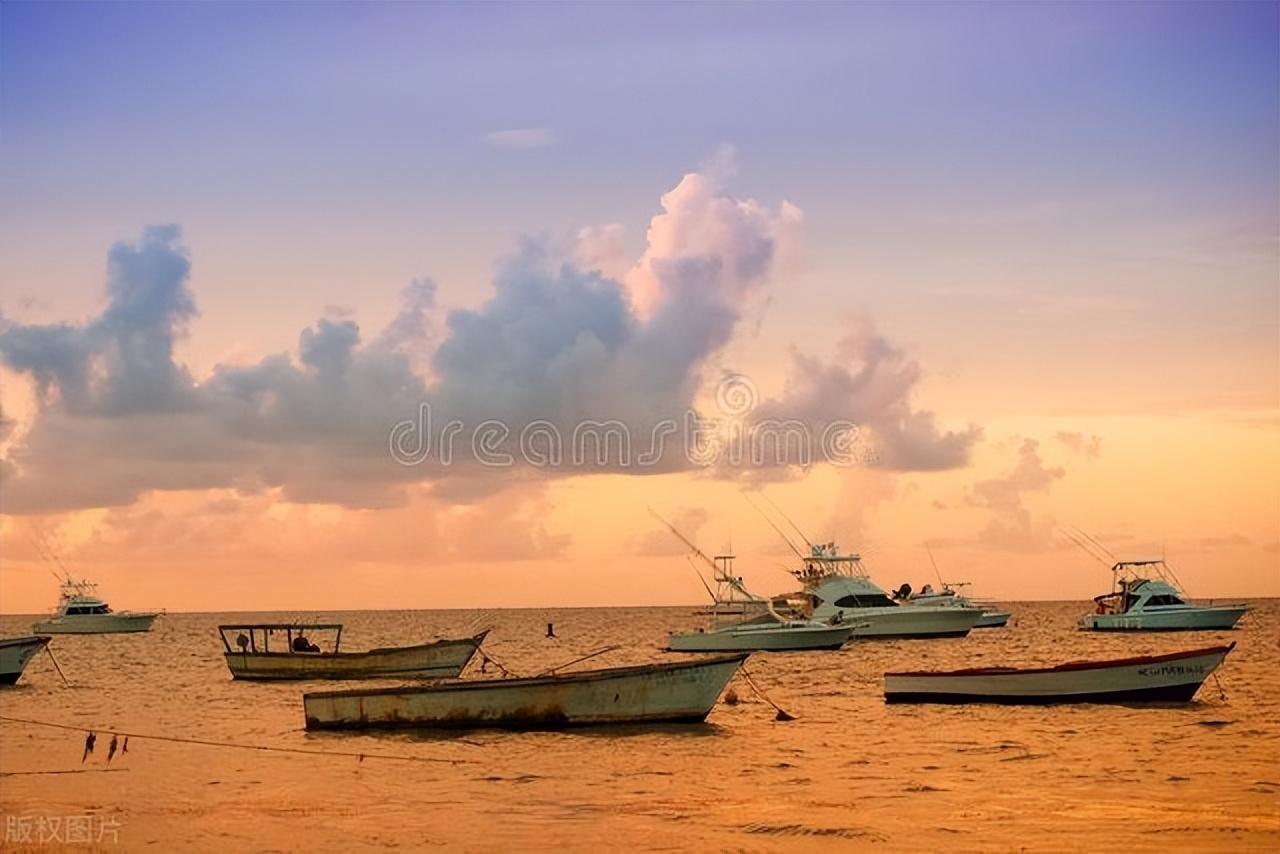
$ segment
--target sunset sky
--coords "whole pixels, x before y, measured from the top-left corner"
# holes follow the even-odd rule
[[[650,506],[710,553],[733,549],[748,586],[762,595],[788,591],[794,557],[770,523],[860,553],[880,586],[962,580],[992,599],[1085,599],[1109,588],[1108,570],[1071,542],[1085,533],[1119,559],[1165,555],[1193,598],[1280,596],[1280,8],[1275,3],[893,4],[2,3],[0,15],[0,610],[36,614],[55,604],[58,567],[95,580],[114,607],[192,611],[691,604],[707,598],[679,542],[649,513]]]

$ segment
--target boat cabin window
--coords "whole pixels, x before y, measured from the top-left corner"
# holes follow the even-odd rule
[[[77,605],[69,606],[66,610],[66,615],[101,615],[110,613],[110,608],[104,604],[99,605]]]
[[[1186,604],[1176,596],[1167,594],[1155,595],[1150,597],[1145,604],[1147,607],[1154,606],[1166,606],[1181,605]]]
[[[884,594],[865,594],[861,595],[851,594],[837,599],[833,604],[839,608],[860,608],[883,607],[893,607],[897,604]]]

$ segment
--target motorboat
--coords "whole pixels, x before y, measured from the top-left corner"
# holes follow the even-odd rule
[[[909,585],[902,585],[893,597],[903,604],[926,607],[978,608],[983,614],[973,628],[990,628],[1006,626],[1012,614],[991,603],[973,600],[963,594],[955,588],[968,586],[968,582],[948,583],[943,581],[941,589],[936,589],[930,584],[926,584],[918,591],[910,591]],[[897,595],[905,591],[905,595]]]
[[[774,610],[771,600],[756,595],[747,590],[741,577],[736,575],[733,568],[734,555],[720,554],[709,560],[717,585],[710,612],[714,618],[712,627],[670,634],[667,648],[672,651],[693,652],[766,651],[837,649],[850,639],[855,626],[840,618],[828,623],[810,619],[786,617]]]
[[[217,627],[225,648],[224,658],[234,679],[259,680],[346,679],[391,677],[437,679],[457,677],[476,653],[487,634],[487,630],[469,638],[441,640],[412,646],[381,648],[357,652],[340,651],[342,624],[307,623],[224,625]]]
[[[1189,702],[1234,646],[1228,645],[1167,654],[1100,661],[1078,661],[1045,668],[1027,669],[996,667],[946,671],[893,672],[884,674],[884,696],[887,703],[983,703],[1016,704],[1172,702]]]
[[[802,590],[774,600],[780,613],[788,613],[785,608],[806,618],[825,623],[839,621],[853,626],[852,638],[915,638],[960,637],[967,635],[983,617],[983,609],[966,607],[929,607],[899,603],[871,581],[857,553],[840,553],[834,543],[810,545],[810,552],[802,557],[802,567],[791,572],[802,583]]]
[[[1163,559],[1116,562],[1112,567],[1113,583],[1112,591],[1094,598],[1094,611],[1080,617],[1078,625],[1081,630],[1113,631],[1229,630],[1233,628],[1250,607],[1244,604],[1204,605],[1187,602],[1173,574]]]
[[[115,611],[98,595],[96,585],[86,580],[76,580],[68,576],[62,581],[59,601],[54,613],[49,619],[34,623],[32,629],[35,634],[69,633],[84,634],[145,632],[150,630],[154,621],[162,612],[145,612]]]
[[[43,635],[35,635],[0,639],[0,685],[14,685],[22,674],[25,667],[36,654],[47,646],[51,638]]]
[[[703,721],[749,653],[739,653],[686,660],[528,677],[449,680],[416,686],[305,693],[303,701],[307,730],[386,728],[494,728],[538,729],[590,725]]]
[[[674,632],[669,636],[668,649],[672,651],[695,652],[732,651],[736,650],[767,651],[828,650],[839,649],[853,636],[854,625],[831,624],[810,620],[780,620],[768,616],[762,618],[720,625],[712,629],[689,632]]]

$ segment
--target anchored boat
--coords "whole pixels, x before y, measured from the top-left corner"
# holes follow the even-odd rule
[[[128,633],[149,631],[160,612],[116,612],[98,595],[96,585],[92,582],[66,577],[62,582],[59,601],[53,616],[47,620],[34,623],[32,629],[35,634],[66,633],[89,634],[106,633]]]
[[[942,588],[936,591],[931,584],[926,584],[919,592],[909,592],[909,585],[904,584],[896,593],[905,593],[905,596],[896,596],[900,601],[913,606],[929,607],[976,608],[983,613],[973,628],[988,628],[1005,627],[1012,614],[991,603],[973,600],[959,592],[956,588],[968,586],[968,582],[960,582],[954,583],[942,582]]]
[[[51,639],[47,636],[24,636],[11,638],[0,639],[0,684],[14,685],[20,677],[26,665],[40,650],[44,649]]]
[[[1081,630],[1113,631],[1231,630],[1250,607],[1244,604],[1216,605],[1199,605],[1186,601],[1182,592],[1175,584],[1172,573],[1163,559],[1116,562],[1112,567],[1113,590],[1095,598],[1094,612],[1081,616],[1078,625]]]
[[[942,672],[930,671],[884,673],[884,697],[888,703],[987,703],[1012,704],[1100,703],[1167,701],[1190,701],[1206,678],[1215,670],[1234,647],[1233,643],[1229,645],[1168,654],[1103,661],[1072,662],[1048,668],[1028,669],[993,667]]]
[[[308,730],[423,727],[430,728],[555,728],[580,725],[668,722],[695,722],[704,720],[730,679],[748,656],[748,652],[690,660],[530,677],[448,681],[419,686],[365,690],[310,692],[302,696]]]
[[[469,638],[443,640],[414,646],[381,648],[360,652],[340,652],[342,624],[291,623],[287,624],[251,624],[218,626],[225,649],[224,657],[234,679],[257,680],[346,679],[393,677],[428,678],[449,678],[458,676],[477,651],[487,634],[487,630]]]
[[[850,639],[855,626],[840,619],[827,623],[807,619],[791,619],[777,613],[770,600],[751,594],[745,587],[741,577],[734,575],[732,565],[734,555],[718,555],[712,560],[688,543],[697,555],[712,566],[717,585],[712,613],[714,621],[710,629],[671,633],[668,642],[668,650],[689,652],[782,651],[837,649]],[[721,606],[735,606],[732,610]]]
[[[966,635],[983,617],[983,610],[979,608],[901,605],[871,581],[857,553],[840,553],[834,543],[811,545],[809,554],[802,557],[802,567],[791,573],[803,584],[803,590],[785,597],[784,602],[794,608],[802,609],[809,618],[822,622],[841,620],[853,626],[852,637],[902,638],[957,637]]]

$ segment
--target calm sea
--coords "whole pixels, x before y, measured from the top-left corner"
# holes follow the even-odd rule
[[[404,644],[493,628],[484,648],[511,671],[527,675],[610,645],[622,647],[580,666],[608,666],[659,659],[666,632],[695,624],[691,608],[215,614],[167,614],[148,635],[57,636],[51,648],[69,683],[64,684],[47,655],[36,658],[17,687],[0,692],[0,714],[69,728],[5,721],[0,729],[0,802],[6,851],[194,852],[543,851],[568,852],[1060,852],[1280,852],[1280,655],[1280,600],[1260,602],[1236,631],[1125,636],[1078,633],[1073,624],[1084,603],[1017,603],[1011,625],[949,640],[855,642],[839,652],[756,654],[746,665],[755,684],[796,719],[786,722],[739,677],[731,685],[740,702],[717,705],[704,725],[523,733],[482,730],[448,735],[305,733],[299,685],[232,682],[222,660],[217,624],[315,619],[345,623],[344,649]],[[1029,707],[884,705],[880,677],[885,670],[1035,664],[1175,651],[1235,640],[1239,645],[1191,704],[1155,707],[1091,706]],[[29,634],[31,618],[0,619],[1,635]],[[131,734],[127,750],[106,761],[111,732]],[[82,761],[87,732],[96,733],[96,749]]]

